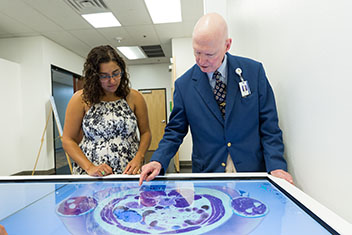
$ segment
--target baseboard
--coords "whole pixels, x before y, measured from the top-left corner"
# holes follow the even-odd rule
[[[179,161],[180,165],[180,167],[192,167],[192,161]]]
[[[55,170],[53,167],[52,169],[46,170],[39,170],[35,171],[34,175],[53,175],[55,174]],[[14,176],[28,175],[32,175],[32,171],[23,171],[19,172],[11,175]]]

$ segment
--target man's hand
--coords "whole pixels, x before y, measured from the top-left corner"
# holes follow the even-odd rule
[[[155,161],[153,161],[147,164],[142,167],[142,171],[140,175],[139,184],[140,187],[145,179],[147,182],[152,180],[159,174],[162,167],[160,163]]]
[[[293,179],[291,175],[287,172],[283,170],[279,169],[273,171],[271,171],[270,174],[276,177],[284,179],[290,183],[294,185]]]

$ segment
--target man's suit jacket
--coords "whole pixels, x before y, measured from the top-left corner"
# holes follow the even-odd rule
[[[162,174],[167,168],[170,160],[174,156],[188,131],[188,125],[191,131],[193,143],[192,158],[192,172],[225,172],[226,160],[229,153],[238,172],[246,172],[271,171],[277,169],[287,170],[287,164],[283,157],[284,148],[282,138],[282,133],[278,125],[278,119],[273,91],[266,77],[262,64],[253,60],[227,54],[227,66],[228,70],[227,83],[226,110],[225,118],[222,117],[219,107],[215,99],[206,73],[202,72],[196,64],[175,81],[174,105],[169,122],[165,129],[165,133],[150,161],[159,161],[162,166]],[[243,78],[248,81],[251,91],[251,95],[242,98],[239,88],[240,77],[235,73],[236,68],[241,68]]]

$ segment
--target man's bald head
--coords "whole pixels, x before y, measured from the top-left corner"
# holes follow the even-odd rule
[[[207,37],[216,38],[220,39],[224,41],[228,38],[228,31],[227,24],[223,17],[220,15],[216,13],[208,13],[200,18],[197,22],[194,28],[192,37],[194,38],[203,37]]]
[[[210,13],[201,17],[196,24],[193,31],[192,39],[192,43],[197,64],[203,72],[213,72],[219,68],[223,60],[225,54],[230,48],[232,41],[228,36],[228,30],[227,25],[223,17],[216,13]]]

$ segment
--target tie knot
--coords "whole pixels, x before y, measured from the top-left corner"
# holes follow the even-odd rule
[[[221,76],[221,73],[220,72],[216,70],[213,74],[213,79],[219,80]]]

